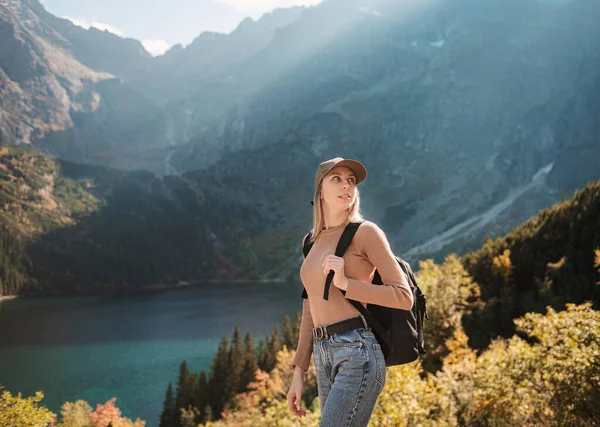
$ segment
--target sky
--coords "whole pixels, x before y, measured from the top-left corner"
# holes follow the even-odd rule
[[[85,28],[94,27],[112,32],[120,36],[138,39],[152,55],[161,54],[174,44],[180,43],[185,46],[189,44],[203,31],[230,32],[246,17],[256,19],[275,8],[318,4],[321,0],[40,0],[48,12],[59,17],[69,19],[74,23]]]

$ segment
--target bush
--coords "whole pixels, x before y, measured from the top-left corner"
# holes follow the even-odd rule
[[[17,426],[24,427],[33,427],[46,426],[52,423],[55,418],[54,414],[40,404],[44,396],[42,392],[38,391],[34,396],[26,398],[22,397],[21,393],[13,397],[9,391],[3,391],[0,397],[0,427],[13,427]],[[0,390],[4,389],[0,384]]]
[[[423,366],[428,372],[434,372],[442,366],[442,359],[449,353],[445,342],[452,337],[454,332],[462,328],[462,318],[465,313],[470,313],[476,305],[479,295],[479,288],[463,267],[461,260],[456,255],[452,254],[447,256],[443,264],[439,265],[430,260],[420,262],[417,280],[427,299],[427,306],[429,318],[424,324],[425,346],[427,353],[422,356]]]
[[[444,362],[444,367],[437,377],[439,381],[450,389],[459,410],[457,418],[467,425],[542,425],[546,426],[573,425],[597,425],[600,421],[600,408],[597,404],[600,399],[600,312],[593,310],[590,303],[580,305],[566,304],[566,311],[557,312],[548,306],[547,314],[529,313],[515,321],[517,331],[527,336],[527,340],[514,336],[507,340],[501,339],[493,341],[487,350],[475,359],[475,353],[466,346],[466,335],[462,340],[462,345],[457,345]]]

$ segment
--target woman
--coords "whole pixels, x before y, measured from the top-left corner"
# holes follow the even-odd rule
[[[304,301],[299,341],[293,363],[294,375],[287,397],[290,411],[300,417],[307,415],[301,405],[304,377],[314,353],[318,391],[322,414],[320,426],[367,426],[377,399],[385,383],[386,371],[384,356],[372,331],[358,311],[346,298],[368,303],[408,310],[413,306],[412,294],[407,280],[393,255],[386,237],[382,230],[372,222],[365,221],[361,224],[344,256],[339,258],[334,255],[337,243],[346,225],[350,222],[363,220],[359,212],[360,200],[357,186],[368,176],[365,167],[359,162],[338,157],[321,163],[316,173],[313,206],[313,245],[300,270],[300,276],[308,295]],[[326,277],[330,270],[335,271],[328,300],[322,298]],[[380,273],[384,286],[376,286],[371,283],[375,269]],[[341,291],[346,291],[345,298]]]

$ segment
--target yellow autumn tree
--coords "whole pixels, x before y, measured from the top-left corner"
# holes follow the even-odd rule
[[[61,422],[57,424],[57,427],[89,427],[90,423],[90,416],[93,411],[92,407],[85,400],[79,400],[75,402],[67,402],[62,405],[61,410]]]
[[[456,409],[453,401],[445,384],[437,381],[431,374],[427,373],[422,378],[423,370],[419,362],[412,363],[388,368],[385,387],[379,397],[369,425],[376,427],[434,426],[451,426],[457,423],[455,415]]]
[[[492,269],[493,273],[503,278],[504,283],[508,283],[512,274],[512,265],[510,257],[511,253],[510,249],[506,249],[499,255],[493,257],[492,264]]]
[[[424,322],[424,328],[425,344],[427,353],[422,356],[423,366],[427,371],[434,372],[440,368],[442,358],[449,354],[445,342],[453,336],[454,332],[462,328],[462,321],[463,315],[471,310],[478,302],[479,288],[466,271],[460,260],[454,253],[446,257],[443,264],[439,265],[430,259],[419,263],[420,268],[417,277],[417,282],[427,298],[427,305],[429,320]]]
[[[17,426],[24,427],[31,427],[46,426],[52,423],[55,419],[55,414],[40,404],[44,396],[41,391],[36,392],[34,396],[24,398],[19,392],[15,397],[9,391],[3,391],[0,397],[0,427],[13,427]],[[0,391],[4,388],[0,384]]]
[[[515,335],[507,340],[494,340],[485,351],[475,359],[465,348],[458,357],[446,358],[443,373],[438,378],[450,388],[459,409],[457,416],[461,424],[472,425],[513,425],[528,426],[595,425],[600,422],[600,409],[596,403],[600,398],[600,312],[593,310],[590,303],[579,305],[567,304],[566,310],[558,312],[549,307],[546,314],[529,313],[515,321],[518,332],[529,337],[528,341]]]

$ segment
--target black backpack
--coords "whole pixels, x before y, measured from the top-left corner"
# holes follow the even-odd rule
[[[410,266],[407,262],[396,256],[397,261],[408,279],[413,295],[414,304],[411,310],[405,310],[386,307],[368,303],[366,309],[360,302],[348,299],[357,310],[362,314],[374,333],[382,349],[385,359],[386,366],[391,366],[405,364],[416,360],[419,354],[424,354],[423,320],[428,318],[426,306],[426,298],[418,286],[414,275]],[[335,256],[342,257],[348,248],[361,222],[351,222],[345,228],[336,247]],[[333,278],[334,272],[330,271],[326,279],[323,298],[328,301],[329,291]],[[303,244],[304,258],[308,255],[313,243],[310,242],[311,232],[305,236]],[[379,274],[376,269],[372,283],[378,285],[383,284]],[[301,298],[309,298],[304,288]],[[342,294],[347,293],[341,289]]]

